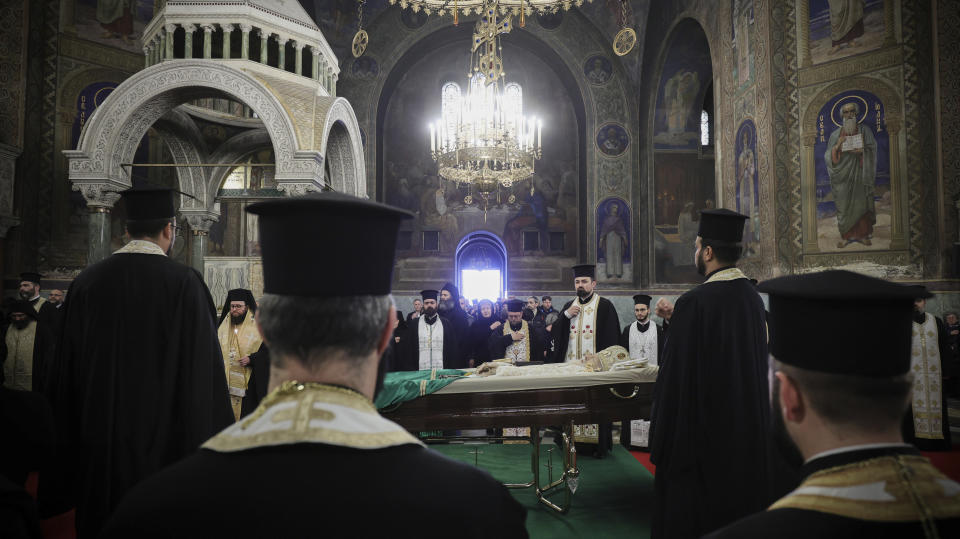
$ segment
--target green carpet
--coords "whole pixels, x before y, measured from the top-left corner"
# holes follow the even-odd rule
[[[578,459],[580,478],[570,511],[565,515],[559,514],[538,503],[532,489],[511,489],[512,495],[528,509],[526,526],[531,538],[649,538],[653,493],[653,477],[624,447],[616,446],[612,454],[604,459],[585,457]],[[477,449],[483,452],[478,456],[479,466],[492,474],[496,479],[504,482],[521,483],[531,480],[529,445],[498,444],[488,445],[435,444],[429,447],[451,458],[473,465],[475,457],[472,452]],[[541,483],[547,482],[546,450],[556,446],[545,443],[541,449]],[[559,449],[554,449],[554,478],[558,477],[562,462]],[[561,501],[559,493],[550,498],[557,504]]]

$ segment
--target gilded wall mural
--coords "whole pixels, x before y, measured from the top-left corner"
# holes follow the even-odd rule
[[[74,25],[76,29],[76,34],[86,39],[139,54],[143,54],[140,38],[144,28],[153,17],[154,0],[74,0]]]
[[[735,151],[736,159],[735,167],[736,173],[736,183],[735,194],[737,211],[749,217],[745,225],[743,244],[743,258],[758,255],[761,237],[759,202],[759,189],[757,163],[757,131],[754,122],[748,119],[742,122],[737,131]]]

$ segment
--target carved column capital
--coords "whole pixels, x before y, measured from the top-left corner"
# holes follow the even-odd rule
[[[253,26],[248,24],[240,24],[239,27],[243,33],[249,33],[253,30]]]
[[[282,192],[287,196],[291,197],[302,196],[314,192],[319,192],[322,190],[322,186],[315,183],[299,181],[286,182],[278,179],[277,189]]]
[[[121,190],[128,188],[128,186],[120,186],[106,182],[74,182],[72,189],[75,191],[79,191],[84,198],[91,212],[109,213],[114,205],[119,199]]]
[[[181,209],[179,213],[180,218],[187,222],[193,235],[200,235],[205,236],[209,234],[209,231],[213,224],[219,220],[219,214],[210,211],[205,209]]]
[[[213,23],[203,23],[199,26],[204,30],[205,33],[211,33],[215,30],[214,25]]]
[[[197,30],[199,28],[194,24],[187,24],[189,25],[184,25],[183,27],[186,33],[191,34]]]
[[[816,145],[817,135],[815,132],[814,134],[807,134],[802,136],[802,143],[804,147],[809,147],[811,148]]]
[[[221,27],[224,33],[231,33],[237,26],[233,24],[222,24]]]
[[[164,29],[165,29],[167,33],[172,34],[174,33],[177,27],[177,25],[172,23],[169,23],[164,25]]]

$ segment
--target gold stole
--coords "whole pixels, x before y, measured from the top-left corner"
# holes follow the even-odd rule
[[[937,324],[933,315],[925,314],[924,324],[913,323],[911,364],[915,378],[912,405],[915,437],[925,439],[943,439],[941,388],[942,376]]]
[[[590,301],[584,304],[580,304],[578,299],[574,298],[574,304],[580,305],[580,313],[570,321],[571,327],[565,362],[583,359],[588,353],[592,354],[596,352],[594,336],[595,337],[597,310],[599,302],[599,295],[595,292]]]
[[[946,477],[925,458],[917,455],[898,455],[881,457],[822,470],[811,475],[795,490],[772,505],[769,509],[794,508],[832,514],[860,520],[890,522],[906,522],[923,521],[925,527],[934,519],[960,518],[960,485]]]
[[[13,389],[27,391],[32,391],[32,375],[35,338],[37,325],[36,321],[31,320],[27,327],[21,330],[16,329],[11,323],[6,333],[5,340],[7,348],[7,356],[3,367],[5,380],[4,386]]]
[[[242,366],[238,360],[258,351],[263,341],[262,340],[251,312],[248,311],[243,323],[239,326],[233,326],[229,314],[223,321],[218,330],[218,336],[224,361],[225,373],[235,418],[239,420],[241,409],[242,399],[245,395],[249,382],[252,370],[249,366]]]
[[[511,336],[515,333],[523,334],[524,338],[519,341],[513,341],[505,350],[505,357],[515,363],[519,361],[530,361],[530,335],[528,325],[526,321],[522,319],[520,330],[514,331],[510,327],[509,322],[503,325],[503,334],[506,336]]]

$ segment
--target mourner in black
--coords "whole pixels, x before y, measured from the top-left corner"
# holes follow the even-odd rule
[[[503,323],[495,315],[492,302],[488,299],[484,299],[479,301],[479,306],[476,320],[470,327],[468,333],[471,351],[468,355],[468,360],[472,362],[471,366],[478,367],[483,363],[491,360],[489,345],[489,338],[493,332],[502,330]]]
[[[459,342],[454,324],[444,317],[439,315],[437,309],[439,292],[435,290],[424,290],[420,292],[423,300],[423,311],[420,317],[409,322],[400,342],[400,357],[396,364],[396,370],[406,371],[440,369],[454,369],[467,367],[467,363],[460,353]]]
[[[634,310],[636,322],[625,327],[621,334],[619,344],[628,350],[632,359],[646,359],[650,365],[659,365],[658,359],[662,354],[665,337],[663,329],[658,325],[650,320],[650,303],[652,299],[649,295],[638,294],[633,297],[635,306]]]
[[[215,308],[208,289],[196,270],[167,258],[175,236],[173,190],[127,190],[122,194],[127,210],[127,230],[132,240],[110,257],[83,270],[71,284],[64,308],[64,326],[51,374],[50,400],[56,418],[60,465],[75,472],[78,536],[94,537],[123,495],[142,479],[192,453],[206,439],[233,422],[220,347],[217,339]]]
[[[509,359],[514,362],[544,361],[544,353],[543,336],[528,321],[523,319],[524,303],[520,300],[509,300],[507,304],[508,316],[507,323],[492,332],[488,341],[491,359]]]
[[[760,290],[770,295],[770,349],[774,362],[773,415],[776,439],[790,450],[803,464],[804,479],[798,488],[762,512],[747,517],[712,534],[710,538],[853,538],[960,537],[960,484],[947,478],[901,438],[900,423],[911,394],[911,311],[916,289],[849,272],[831,271],[814,274],[784,277],[761,283]]]
[[[651,424],[651,459],[656,466],[652,535],[657,538],[697,537],[765,507],[770,500],[768,472],[769,403],[767,341],[764,305],[754,286],[735,265],[740,255],[745,216],[726,210],[704,210],[701,215],[699,233],[695,243],[697,268],[708,280],[682,295],[676,302],[655,388]]]
[[[395,310],[389,295],[397,230],[409,212],[335,192],[254,204],[247,210],[260,216],[265,296],[260,299],[257,319],[264,338],[271,348],[271,391],[254,413],[208,440],[196,454],[141,483],[123,501],[104,532],[104,538],[157,537],[301,538],[321,535],[328,537],[448,537],[454,529],[458,536],[482,538],[526,537],[524,509],[501,483],[482,470],[452,460],[430,450],[400,426],[380,416],[373,404],[379,365],[393,335]],[[359,271],[352,265],[326,265],[326,278],[317,280],[315,271],[329,251],[368,261]],[[483,510],[481,517],[465,523],[463,499],[467,495]],[[343,313],[344,302],[351,306],[350,315]],[[302,416],[310,421],[283,419]]]
[[[452,325],[458,345],[458,352],[457,364],[466,365],[469,352],[468,333],[471,322],[470,315],[461,307],[459,290],[453,283],[447,282],[442,286],[437,299],[437,312]]]

